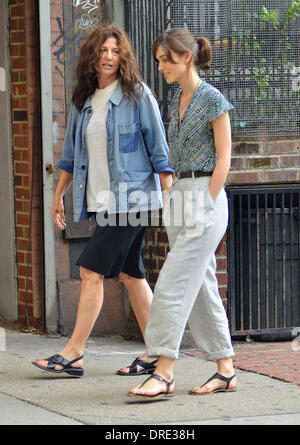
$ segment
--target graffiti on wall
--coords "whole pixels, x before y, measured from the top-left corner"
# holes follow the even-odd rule
[[[100,1],[101,0],[95,0],[91,1],[85,0],[73,0],[73,5],[76,9],[77,8],[79,7],[84,10],[88,10],[88,13],[90,13],[95,10],[98,9]]]
[[[63,67],[67,64],[75,64],[75,60],[76,58],[74,48],[79,50],[80,47],[84,40],[86,40],[87,36],[82,36],[80,30],[74,32],[73,26],[71,25],[67,26],[64,30],[61,17],[57,17],[56,19],[60,32],[57,38],[52,42],[52,46],[57,49],[54,50],[53,55],[55,58],[55,69],[63,78],[64,76],[63,71],[64,73]]]
[[[88,30],[92,31],[98,26],[99,22],[99,18],[96,16],[89,16],[88,14],[84,14],[77,20],[77,24],[80,29],[84,30]]]
[[[73,10],[74,12],[73,23],[63,26],[63,22],[61,17],[56,17],[59,30],[59,34],[56,39],[52,42],[52,47],[54,48],[53,55],[55,60],[54,65],[55,70],[59,73],[62,78],[64,77],[64,67],[69,66],[75,66],[77,55],[81,46],[88,36],[100,23],[98,7],[100,7],[100,0],[73,0]]]
[[[85,30],[89,30],[93,31],[99,23],[99,19],[96,14],[90,14],[99,8],[100,0],[89,1],[85,0],[73,0],[73,5],[77,10],[80,9],[85,12],[81,13],[79,18],[78,16],[76,23],[79,28]]]

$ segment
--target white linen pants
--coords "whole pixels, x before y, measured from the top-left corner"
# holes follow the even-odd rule
[[[215,360],[232,357],[234,353],[232,346],[227,317],[218,289],[215,252],[226,230],[228,219],[228,206],[226,193],[223,188],[214,203],[208,188],[211,177],[176,179],[164,209],[163,217],[169,240],[170,250],[161,270],[155,287],[153,300],[145,333],[146,352],[148,356],[164,356],[174,359],[178,358],[180,345],[187,321],[195,342],[207,360]]]

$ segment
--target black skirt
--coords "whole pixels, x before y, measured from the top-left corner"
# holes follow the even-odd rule
[[[128,214],[122,214],[120,217],[119,214],[109,215],[107,220],[106,213],[97,215],[96,221],[100,222],[102,225],[97,225],[92,237],[75,264],[102,275],[107,278],[117,277],[121,271],[135,278],[145,279],[145,271],[143,261],[145,246],[145,237],[147,226],[144,224],[132,225],[132,220],[128,219]],[[107,225],[102,224],[105,219],[107,221]]]

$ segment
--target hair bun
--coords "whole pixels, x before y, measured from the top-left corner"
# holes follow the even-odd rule
[[[198,57],[196,61],[196,63],[202,70],[206,72],[210,70],[210,66],[212,58],[212,48],[210,43],[209,40],[204,37],[201,36],[196,38],[198,45]]]

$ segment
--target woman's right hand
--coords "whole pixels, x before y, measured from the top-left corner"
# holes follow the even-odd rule
[[[54,198],[51,214],[54,223],[58,229],[63,230],[66,228],[65,218],[64,209],[63,198]]]

